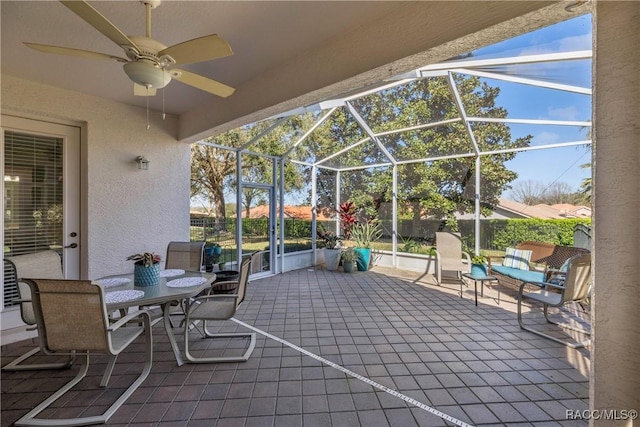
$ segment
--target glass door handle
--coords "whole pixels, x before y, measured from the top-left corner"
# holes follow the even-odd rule
[[[78,246],[78,244],[76,243],[71,243],[70,245],[66,246],[63,247],[65,248],[77,248]]]

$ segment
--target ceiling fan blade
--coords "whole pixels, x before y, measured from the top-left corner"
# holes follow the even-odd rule
[[[179,69],[171,69],[169,71],[173,79],[207,92],[222,97],[229,97],[235,90],[235,89],[222,83],[197,74]]]
[[[78,1],[74,0],[70,1],[61,0],[60,2],[76,14],[81,18],[119,46],[130,46],[139,51],[140,50],[136,44],[98,11],[85,1]]]
[[[128,62],[127,59],[107,54],[96,52],[77,49],[55,46],[34,43],[24,42],[25,45],[40,52],[58,54],[76,56],[92,59],[109,60],[115,60],[121,62]]]
[[[206,36],[183,42],[169,47],[157,53],[159,57],[166,55],[170,56],[175,60],[178,65],[207,61],[223,57],[232,55],[233,51],[227,42],[216,34]]]
[[[152,88],[147,88],[144,86],[137,84],[134,83],[134,96],[155,96],[156,94],[156,88],[150,87]]]

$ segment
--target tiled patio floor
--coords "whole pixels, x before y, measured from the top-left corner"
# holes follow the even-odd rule
[[[305,269],[251,282],[248,296],[235,318],[268,334],[258,333],[257,347],[247,363],[186,365],[178,368],[160,324],[154,334],[154,364],[150,375],[130,400],[112,417],[108,425],[151,426],[403,426],[480,425],[583,425],[587,423],[567,420],[565,410],[588,410],[588,350],[573,350],[519,329],[516,319],[513,292],[504,289],[500,306],[495,303],[496,289],[486,289],[476,308],[473,301],[473,286],[464,289],[464,298],[458,297],[459,286],[453,282],[439,287],[424,282],[416,283],[416,275],[385,269],[349,274],[318,269]],[[96,388],[106,359],[97,357],[88,377],[59,404],[55,416],[68,416],[88,407],[94,413],[112,401],[142,367],[142,343],[121,355],[107,392]],[[9,426],[77,372],[75,368],[61,371],[2,372],[2,426]],[[2,365],[25,350],[24,342],[2,347]],[[224,323],[224,330],[245,330],[242,326],[232,321]],[[526,318],[543,319],[539,312]]]

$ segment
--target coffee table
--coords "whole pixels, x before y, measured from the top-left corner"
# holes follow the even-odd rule
[[[485,282],[496,282],[496,284],[499,284],[499,280],[496,276],[486,275],[477,275],[470,273],[463,273],[462,275],[463,277],[474,281],[475,304],[477,307],[478,303],[477,283],[480,282],[481,284],[481,296],[483,296],[483,290]],[[500,290],[498,287],[498,294],[497,303],[500,304]]]

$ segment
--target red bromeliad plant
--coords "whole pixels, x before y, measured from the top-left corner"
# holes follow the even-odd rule
[[[347,202],[340,204],[338,212],[342,224],[343,230],[343,235],[345,239],[350,239],[351,234],[351,230],[353,226],[356,222],[356,208],[353,202]]]

